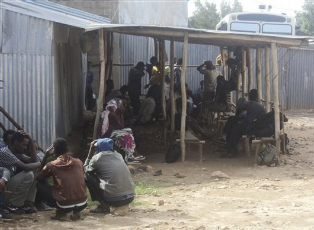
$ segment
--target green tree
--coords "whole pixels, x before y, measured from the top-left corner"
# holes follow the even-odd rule
[[[216,24],[218,23],[220,19],[220,15],[218,13],[216,8],[216,4],[207,2],[206,1],[203,5],[199,0],[195,2],[195,9],[196,9],[193,13],[193,14],[189,19],[189,27],[194,28],[211,29],[215,29]]]
[[[230,3],[225,0],[223,0],[220,5],[220,14],[222,19],[224,17],[232,11],[230,4]]]
[[[237,0],[234,0],[232,6],[227,0],[223,0],[220,5],[220,12],[221,13],[217,12],[217,8],[215,3],[209,3],[207,0],[203,5],[199,0],[195,2],[195,9],[196,9],[193,13],[193,14],[189,19],[189,27],[194,28],[211,29],[215,29],[216,26],[221,19],[222,18],[228,14],[234,12],[240,12],[242,11],[242,7],[241,3]]]
[[[220,14],[221,18],[225,17],[227,14],[235,12],[241,12],[243,11],[242,6],[242,5],[238,0],[234,0],[232,6],[230,4],[227,0],[223,0],[220,5]]]
[[[310,35],[314,35],[314,0],[305,0],[303,7],[302,6],[303,10],[302,12],[298,12],[296,16],[297,21],[297,25],[300,26],[300,30],[304,33]]]
[[[243,10],[242,4],[237,0],[234,0],[230,14],[232,12],[242,12]]]

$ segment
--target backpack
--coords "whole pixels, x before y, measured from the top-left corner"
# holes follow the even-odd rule
[[[257,159],[257,163],[260,165],[266,165],[272,167],[279,165],[279,160],[278,156],[276,152],[276,147],[270,144],[268,144],[258,155]]]
[[[168,163],[173,163],[175,162],[180,158],[181,154],[181,146],[178,144],[174,144],[170,146],[167,151],[165,157],[165,162]]]

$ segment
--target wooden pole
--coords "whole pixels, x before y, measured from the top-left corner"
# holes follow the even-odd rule
[[[279,82],[278,61],[278,52],[277,45],[276,43],[272,43],[271,46],[272,54],[273,74],[273,94],[274,106],[275,126],[275,133],[276,147],[276,151],[279,157],[280,153],[280,118],[279,99],[279,94],[278,90]]]
[[[166,121],[166,107],[165,90],[165,54],[165,42],[162,40],[160,40],[160,65],[161,89],[161,94],[162,110],[163,120]]]
[[[226,79],[227,79],[227,75],[226,64],[225,66],[226,61],[224,57],[224,48],[222,47],[220,47],[221,63],[222,74],[225,78]]]
[[[107,79],[112,79],[112,75],[113,61],[113,32],[110,32],[108,37],[109,39],[109,41],[108,41],[110,45],[109,46],[109,51],[108,70],[107,70],[108,72],[106,76],[107,76]]]
[[[269,112],[271,111],[270,99],[271,95],[270,74],[271,74],[270,72],[269,59],[269,55],[270,51],[269,47],[266,47],[265,50],[265,67],[266,89],[266,111]]]
[[[157,51],[159,51],[158,48],[158,44],[157,39],[154,39],[154,55],[157,59],[158,57],[159,52]]]
[[[0,122],[0,127],[5,133],[6,129],[5,126]]]
[[[188,33],[185,33],[184,35],[183,54],[183,59],[181,77],[181,87],[182,105],[181,124],[180,138],[180,142],[182,155],[182,161],[185,161],[186,150],[185,147],[185,134],[186,118],[187,104],[186,89],[185,85],[186,69],[187,63],[188,43]]]
[[[243,78],[242,83],[242,97],[246,97],[247,95],[247,74],[246,67],[247,69],[246,64],[246,53],[247,53],[245,48],[242,48],[242,80]]]
[[[252,90],[254,86],[252,85],[254,85],[253,78],[253,70],[252,55],[252,48],[249,47],[248,50],[248,54],[247,52],[248,58],[248,63],[249,61],[248,66],[248,89],[250,92],[251,88]]]
[[[0,106],[0,112],[4,114],[3,115],[19,130],[24,130],[24,128],[17,123],[6,111],[3,107]]]
[[[100,77],[99,94],[97,102],[97,110],[94,127],[93,138],[94,139],[96,139],[97,135],[97,131],[100,119],[100,116],[103,109],[103,101],[105,93],[106,88],[105,79],[105,47],[104,42],[105,44],[104,37],[104,33],[103,29],[100,29],[99,32],[99,42],[100,62]]]
[[[242,93],[239,91],[243,90],[241,89],[242,77],[241,72],[239,69],[237,72],[237,93],[236,91],[237,98],[236,96],[237,100],[242,97]]]
[[[261,67],[262,69],[261,58],[261,48],[257,48],[256,53],[256,58],[257,66],[256,70],[257,74],[257,86],[258,98],[258,102],[261,103],[262,103],[262,74]]]
[[[174,133],[175,131],[175,103],[174,86],[174,39],[172,39],[170,43],[170,97],[171,115],[171,132]]]

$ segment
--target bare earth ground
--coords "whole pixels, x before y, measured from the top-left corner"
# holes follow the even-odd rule
[[[75,222],[67,221],[62,222],[51,221],[49,217],[53,212],[41,212],[30,215],[15,216],[15,221],[8,223],[1,223],[1,229],[105,229],[161,229],[193,229],[197,230],[210,229],[231,229],[314,229],[314,173],[313,169],[314,141],[314,111],[299,112],[290,111],[286,114],[289,119],[285,126],[285,130],[290,140],[288,148],[290,155],[281,155],[281,165],[276,167],[258,166],[254,165],[254,156],[248,157],[243,154],[235,159],[220,159],[221,150],[213,142],[207,141],[204,151],[204,162],[198,162],[198,150],[192,147],[187,154],[186,162],[179,162],[171,164],[163,163],[164,159],[165,147],[158,143],[152,149],[148,141],[141,146],[141,153],[148,156],[144,163],[152,166],[153,171],[162,170],[162,175],[154,177],[152,172],[144,172],[135,174],[134,179],[137,183],[146,186],[147,191],[138,195],[127,216],[100,215],[90,215],[86,209],[83,213],[83,220]],[[210,176],[214,171],[220,171],[228,175],[229,179],[215,179]],[[178,172],[182,178],[174,176]]]

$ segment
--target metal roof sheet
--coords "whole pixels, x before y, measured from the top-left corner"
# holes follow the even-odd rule
[[[186,28],[180,27],[158,26],[150,26],[130,25],[125,25],[109,24],[100,26],[108,31],[139,36],[146,36],[168,40],[172,40],[182,42],[186,33],[188,35],[189,43],[214,45],[222,47],[243,46],[257,47],[268,46],[272,43],[276,43],[281,46],[286,47],[291,47],[308,46],[309,41],[314,38],[308,37],[290,36],[270,35],[262,34],[240,33],[231,32],[200,29]]]
[[[99,27],[101,25],[110,23],[110,19],[86,12],[69,7],[47,1],[43,0],[0,0],[0,8],[11,11],[35,17],[59,23],[90,30],[95,27]]]

